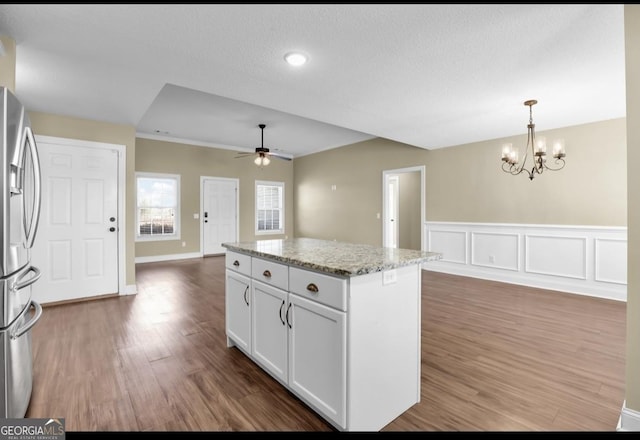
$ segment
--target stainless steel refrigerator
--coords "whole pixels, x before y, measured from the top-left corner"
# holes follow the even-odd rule
[[[42,314],[42,307],[31,298],[31,285],[40,278],[40,270],[30,264],[30,251],[35,239],[40,213],[41,178],[37,148],[27,112],[15,95],[5,87],[0,87],[0,137],[2,144],[0,174],[0,218],[2,222],[0,234],[0,284],[1,288],[0,317],[0,416],[7,418],[21,418],[25,416],[31,398],[33,379],[33,366],[31,330]]]

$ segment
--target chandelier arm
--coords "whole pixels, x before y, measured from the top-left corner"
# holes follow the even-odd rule
[[[543,166],[547,169],[551,171],[557,171],[563,169],[565,165],[565,160],[562,158],[555,158],[555,159],[554,163],[559,166],[555,167],[551,167],[546,164]]]
[[[502,165],[502,167],[503,171],[508,173],[514,176],[518,175],[524,172],[526,172],[530,179],[532,179],[532,173],[527,170],[522,166],[518,167],[513,164],[509,165],[509,168],[505,168],[505,165],[508,165],[505,161]]]

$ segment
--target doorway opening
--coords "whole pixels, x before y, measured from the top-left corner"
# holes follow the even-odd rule
[[[418,250],[423,250],[423,227],[425,220],[425,165],[407,168],[387,170],[383,170],[383,205],[382,228],[383,238],[382,242],[384,247],[400,248]]]

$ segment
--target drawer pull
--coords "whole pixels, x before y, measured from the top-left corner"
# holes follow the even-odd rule
[[[267,278],[270,278],[271,276],[271,274],[269,270],[265,270],[263,273],[263,276]]]
[[[239,261],[237,260],[236,259],[233,263],[233,265],[237,267],[238,266],[240,265]]]
[[[247,285],[244,292],[244,300],[247,306],[249,306],[250,305],[247,299],[247,294],[249,287],[249,285]]]
[[[319,292],[319,288],[314,283],[310,283],[309,285],[308,283],[307,290],[309,291],[315,293]]]

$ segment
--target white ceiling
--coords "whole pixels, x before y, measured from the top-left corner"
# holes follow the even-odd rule
[[[563,5],[559,4],[484,5],[444,4],[76,4],[0,4],[0,33],[16,40],[16,93],[28,109],[135,126],[139,136],[242,149],[260,146],[260,123],[265,123],[264,146],[287,153],[295,157],[380,136],[426,149],[431,149],[526,133],[529,115],[523,101],[537,98],[533,113],[537,131],[625,117],[624,25],[622,4]],[[305,66],[296,69],[283,62],[285,52],[303,50],[311,58]]]

